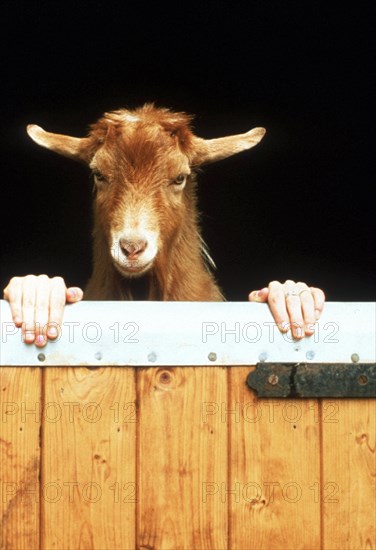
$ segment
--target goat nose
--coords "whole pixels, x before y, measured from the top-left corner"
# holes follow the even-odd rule
[[[141,240],[134,240],[120,239],[119,243],[121,249],[125,256],[129,259],[137,259],[143,252],[146,248],[147,244],[147,241]]]

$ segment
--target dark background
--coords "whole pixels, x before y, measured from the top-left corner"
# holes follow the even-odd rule
[[[243,132],[255,126],[265,126],[268,134],[256,148],[205,168],[200,177],[200,208],[203,213],[203,233],[218,267],[217,277],[228,299],[242,300],[250,289],[260,288],[272,280],[291,278],[324,288],[329,300],[375,300],[374,253],[373,142],[372,116],[374,100],[370,82],[374,71],[373,19],[365,1],[348,7],[338,2],[210,2],[175,4],[158,3],[22,1],[2,3],[1,24],[1,213],[0,282],[3,286],[12,274],[43,273],[64,275],[68,284],[84,285],[91,271],[91,183],[86,168],[36,146],[25,134],[26,123],[36,123],[50,131],[80,136],[105,111],[121,107],[136,107],[147,101],[195,114],[194,131],[205,139]]]

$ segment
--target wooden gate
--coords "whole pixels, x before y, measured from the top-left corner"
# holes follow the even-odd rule
[[[70,323],[89,308],[92,327],[86,327],[86,339],[93,345],[87,367],[75,357],[84,346],[82,335],[73,343],[68,335],[42,353],[19,342],[19,334],[11,331],[5,306],[2,302],[1,395],[1,550],[66,549],[245,550],[302,549],[375,550],[376,411],[375,398],[281,399],[258,398],[245,382],[257,361],[279,345],[275,340],[269,348],[263,339],[243,351],[251,357],[248,365],[226,366],[221,349],[233,348],[232,358],[238,359],[237,325],[229,323],[225,339],[216,308],[210,318],[206,309],[206,343],[201,329],[201,342],[207,358],[201,365],[191,345],[188,324],[180,328],[182,349],[176,352],[180,362],[173,366],[168,352],[164,360],[157,343],[172,337],[168,330],[176,331],[176,316],[156,327],[156,339],[150,347],[140,336],[138,343],[151,366],[119,366],[120,359],[109,361],[119,346],[101,346],[95,334],[95,303],[69,307]],[[305,342],[298,351],[294,342],[285,343],[299,362],[301,353],[318,355],[324,344],[318,340],[316,347]],[[109,325],[113,340],[119,327],[134,339],[132,320],[117,326],[116,314]],[[248,303],[253,319],[270,321],[266,307]],[[140,364],[133,347],[123,362]],[[248,341],[255,337],[247,332]],[[216,342],[208,337],[215,334]]]

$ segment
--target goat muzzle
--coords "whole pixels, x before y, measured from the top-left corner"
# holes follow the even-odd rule
[[[122,252],[126,257],[126,258],[130,260],[134,260],[138,259],[140,255],[144,252],[147,246],[147,241],[143,240],[132,240],[120,239],[119,244]]]

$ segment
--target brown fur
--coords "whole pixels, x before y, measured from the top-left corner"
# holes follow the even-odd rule
[[[153,222],[159,231],[158,253],[150,270],[142,276],[145,281],[145,299],[156,300],[207,301],[221,301],[223,297],[204,259],[203,246],[199,231],[196,204],[195,175],[191,174],[181,194],[173,193],[170,182],[189,165],[194,153],[192,142],[194,137],[189,127],[190,117],[183,113],[174,113],[165,109],[158,109],[150,104],[133,111],[122,110],[107,114],[91,127],[89,135],[83,142],[81,156],[90,163],[93,170],[98,171],[106,177],[106,183],[97,186],[94,202],[94,269],[86,289],[85,298],[92,300],[107,300],[134,299],[134,287],[140,283],[133,278],[123,276],[115,267],[110,253],[111,241],[111,231],[121,228],[127,208],[142,203],[153,213]],[[125,116],[137,117],[140,121],[128,122]]]
[[[125,109],[106,114],[92,126],[87,137],[79,138],[47,132],[35,124],[28,125],[27,132],[36,143],[70,158],[82,161],[90,166],[94,174],[96,193],[94,203],[94,269],[86,290],[86,299],[109,300],[142,298],[158,300],[180,300],[215,301],[224,299],[204,258],[208,258],[198,227],[194,167],[220,160],[258,145],[266,130],[258,127],[242,134],[206,140],[195,136],[190,129],[191,116],[147,104],[131,112]],[[140,295],[140,282],[144,284]]]

